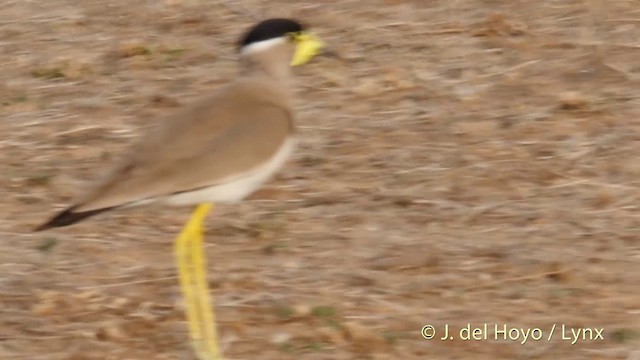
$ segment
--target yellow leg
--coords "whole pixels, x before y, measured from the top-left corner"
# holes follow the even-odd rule
[[[217,339],[215,317],[211,301],[206,273],[206,260],[204,255],[203,238],[203,221],[213,206],[212,204],[201,204],[196,209],[175,242],[175,250],[180,284],[186,304],[186,312],[191,340],[195,351],[200,360],[221,360],[217,344]]]

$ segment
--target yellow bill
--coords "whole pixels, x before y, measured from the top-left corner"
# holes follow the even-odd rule
[[[320,51],[325,45],[319,38],[312,34],[307,32],[303,32],[299,33],[293,34],[294,41],[296,44],[296,49],[290,66],[296,66],[304,64],[310,61],[314,56],[318,55]]]

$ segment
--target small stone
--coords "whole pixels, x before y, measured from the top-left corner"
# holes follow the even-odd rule
[[[589,102],[587,97],[580,93],[572,91],[568,91],[559,94],[558,99],[561,109],[570,110],[575,110],[585,108]]]
[[[294,337],[290,334],[285,332],[280,332],[272,335],[271,339],[271,343],[278,345],[280,345],[288,342]]]
[[[376,82],[375,80],[371,79],[363,79],[360,83],[356,85],[352,88],[352,92],[357,96],[361,98],[365,98],[372,97],[380,93],[380,89],[381,85]]]
[[[306,304],[298,304],[293,307],[294,316],[299,317],[306,317],[310,315],[312,311],[312,307]]]
[[[322,327],[317,330],[322,339],[327,342],[333,344],[344,344],[346,341],[344,332],[340,331],[337,327]]]
[[[107,341],[122,340],[127,338],[126,334],[122,328],[121,325],[114,322],[110,322],[105,324],[95,331],[95,338],[100,341]]]
[[[73,297],[79,300],[88,300],[94,298],[100,297],[99,291],[95,290],[88,290],[83,292],[74,294]]]
[[[361,352],[373,352],[387,346],[388,344],[383,337],[378,335],[368,327],[354,322],[345,322],[343,326],[344,333],[347,339]]]
[[[31,310],[33,314],[42,316],[51,315],[55,313],[57,307],[55,303],[56,302],[52,302],[48,301],[47,302],[36,304],[33,306]]]

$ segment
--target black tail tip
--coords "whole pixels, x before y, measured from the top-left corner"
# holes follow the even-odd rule
[[[49,229],[59,227],[63,227],[71,225],[81,221],[89,217],[105,211],[110,208],[105,208],[101,209],[77,212],[75,212],[76,206],[68,208],[54,216],[46,222],[34,228],[33,231],[36,232],[44,231]]]
[[[35,232],[39,232],[47,230],[52,228],[56,226],[53,225],[49,223],[51,222],[46,222],[48,223],[45,223],[33,228],[32,231]]]

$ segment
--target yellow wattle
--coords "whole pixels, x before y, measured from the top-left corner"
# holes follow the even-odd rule
[[[296,49],[290,66],[296,66],[304,64],[310,61],[313,57],[317,55],[324,46],[324,44],[319,38],[314,35],[310,33],[302,33],[295,36]]]

